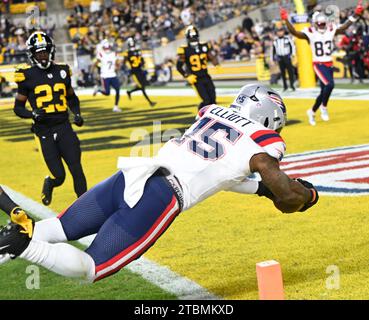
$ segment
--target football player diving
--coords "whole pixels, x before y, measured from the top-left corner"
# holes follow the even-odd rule
[[[286,109],[281,97],[274,90],[259,84],[243,86],[230,107],[214,105],[204,107],[199,114],[199,119],[179,138],[168,141],[154,158],[134,157],[121,157],[118,162],[119,171],[90,189],[57,217],[35,222],[0,188],[0,209],[10,215],[11,222],[0,230],[0,261],[4,263],[17,257],[42,266],[56,273],[67,277],[82,278],[90,282],[95,282],[115,273],[148,250],[165,231],[179,214],[222,190],[246,194],[255,194],[269,198],[279,210],[286,213],[303,212],[317,203],[319,194],[312,184],[300,179],[291,179],[278,167],[285,151],[285,144],[279,133],[286,123]],[[90,246],[84,251],[65,242],[97,233]],[[246,209],[253,198],[240,198]],[[261,181],[253,180],[248,178],[253,173],[259,173]]]
[[[177,50],[177,62],[176,67],[178,71],[194,89],[198,94],[202,101],[198,107],[199,111],[203,107],[212,104],[216,104],[216,93],[214,84],[211,77],[208,72],[208,59],[216,66],[220,65],[212,47],[209,43],[201,42],[199,40],[199,31],[192,25],[186,28],[185,35],[188,44],[180,46]]]
[[[84,121],[81,115],[80,102],[71,85],[71,68],[65,64],[58,64],[54,62],[55,48],[53,41],[46,33],[38,31],[31,34],[27,41],[27,52],[31,64],[19,66],[16,70],[14,77],[18,87],[14,108],[14,112],[19,118],[32,119],[32,129],[41,154],[49,171],[49,175],[44,180],[41,197],[44,205],[49,205],[52,200],[53,189],[63,184],[66,175],[62,159],[65,161],[73,177],[75,194],[79,197],[87,191],[87,185],[81,162],[81,155],[80,142],[70,123],[68,108],[74,115],[73,123],[79,127],[83,125]],[[25,107],[28,100],[32,110]]]
[[[142,51],[137,47],[135,39],[131,37],[127,39],[128,50],[124,54],[124,63],[128,64],[132,78],[136,85],[133,89],[127,91],[128,98],[131,100],[131,93],[138,91],[142,91],[145,98],[149,103],[152,108],[156,105],[156,102],[151,101],[147,94],[145,89],[148,83],[144,69],[145,62],[142,56]]]

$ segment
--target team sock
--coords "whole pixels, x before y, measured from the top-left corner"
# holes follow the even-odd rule
[[[39,265],[53,272],[66,277],[76,278],[80,278],[89,282],[93,282],[95,275],[95,264],[91,256],[79,249],[71,245],[64,243],[59,243],[53,244],[37,240],[31,240],[31,241],[27,248],[20,256],[20,258]]]
[[[47,242],[52,243],[65,242],[68,240],[66,236],[61,223],[59,219],[55,217],[56,218],[51,218],[38,221],[35,225],[34,232],[32,239],[35,240]]]

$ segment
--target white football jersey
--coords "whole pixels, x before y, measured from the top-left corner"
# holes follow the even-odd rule
[[[125,200],[130,206],[135,205],[142,195],[145,182],[158,167],[165,167],[178,178],[183,190],[184,209],[187,209],[221,190],[229,190],[235,187],[252,174],[249,163],[252,156],[259,153],[266,153],[281,161],[285,151],[285,144],[278,133],[250,120],[245,118],[235,110],[216,105],[209,105],[201,116],[184,134],[181,138],[169,140],[160,150],[155,158],[120,158],[119,165],[124,174],[126,185],[124,196]]]
[[[117,76],[116,71],[116,65],[117,57],[116,53],[112,51],[110,52],[106,52],[103,50],[99,50],[97,54],[97,58],[100,62],[100,74],[102,78],[112,78]]]
[[[308,37],[313,56],[313,62],[332,62],[332,54],[334,50],[334,38],[336,33],[337,27],[335,24],[331,23],[327,25],[327,28],[324,33],[319,32],[314,26],[303,28],[302,32]]]

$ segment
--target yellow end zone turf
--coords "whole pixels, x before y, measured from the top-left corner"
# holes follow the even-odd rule
[[[146,256],[197,282],[215,294],[230,299],[257,299],[255,264],[260,261],[274,259],[281,262],[287,299],[329,299],[338,298],[367,299],[369,295],[367,280],[369,276],[368,226],[369,222],[368,207],[369,197],[342,197],[322,196],[319,204],[308,212],[289,215],[280,214],[266,199],[223,192],[209,199],[187,212],[182,213]],[[125,99],[122,104],[124,112],[120,114],[111,112],[114,98],[103,98],[81,97],[86,126],[77,129],[84,150],[83,163],[88,182],[90,187],[116,171],[117,156],[129,155],[131,146],[141,139],[152,143],[152,121],[162,121],[162,131],[175,128],[182,129],[188,126],[194,118],[198,101],[196,97],[154,97],[159,104],[152,110],[141,96],[133,96],[132,102]],[[313,99],[305,100],[286,99],[290,124],[281,133],[287,144],[287,153],[293,153],[369,143],[367,101],[330,101],[331,122],[326,123],[318,120],[317,127],[308,126],[305,111],[313,104]],[[16,118],[9,105],[2,105],[0,111],[0,149],[2,153],[0,160],[0,182],[34,199],[39,200],[43,179],[47,171],[36,150],[36,146],[29,130],[29,122]],[[58,212],[69,205],[75,198],[69,172],[65,184],[55,191],[51,208]],[[340,290],[326,289],[327,267],[336,265],[340,272]],[[134,142],[130,141],[132,131],[139,126],[147,131],[136,131]],[[231,103],[231,98],[219,97],[219,104]]]

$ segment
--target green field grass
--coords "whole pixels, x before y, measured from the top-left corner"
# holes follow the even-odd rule
[[[30,263],[18,258],[0,266],[0,300],[17,299],[24,300],[35,299],[65,299],[69,300],[88,299],[108,299],[112,300],[117,299],[131,300],[144,299],[155,299],[159,300],[176,299],[175,296],[166,292],[145,280],[142,277],[127,270],[123,270],[115,276],[93,284],[86,284],[78,280],[68,279],[52,273],[41,267],[39,269],[39,274],[40,284],[39,289],[27,289],[27,278],[33,275],[26,270]],[[0,212],[0,225],[4,225],[8,217],[2,212]],[[84,247],[75,242],[74,244],[82,249]],[[32,281],[31,278],[28,282]]]

